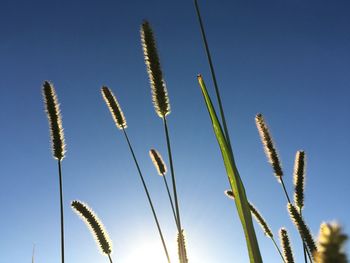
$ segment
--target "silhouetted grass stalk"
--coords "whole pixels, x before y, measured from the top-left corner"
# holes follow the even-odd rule
[[[292,204],[283,179],[283,172],[280,160],[273,140],[271,134],[262,114],[256,114],[255,120],[256,124],[267,158],[273,169],[276,177],[281,184],[284,194],[287,200],[288,206]],[[303,244],[303,248],[306,248],[308,246],[302,235],[303,234],[299,231]],[[308,255],[310,262],[312,262],[312,258],[309,251],[306,249],[304,249]],[[298,194],[299,199],[303,199],[303,194]],[[304,255],[305,262],[307,262],[306,256]],[[296,173],[296,167],[293,172]],[[300,215],[299,212],[296,213]],[[300,202],[301,200],[297,201]],[[303,169],[305,168],[300,168]]]
[[[117,127],[122,130],[135,164],[140,178],[147,197],[149,203],[152,211],[153,216],[157,226],[158,232],[160,236],[163,248],[168,262],[170,263],[170,259],[166,244],[164,238],[158,219],[157,215],[154,208],[153,203],[151,198],[146,184],[142,173],[136,157],[132,146],[126,131],[127,123],[126,125],[126,120],[118,102],[116,98],[110,89],[106,87],[102,87],[101,91],[104,99],[111,113]]]
[[[305,175],[306,157],[304,151],[297,151],[295,158],[294,169],[293,179],[294,183],[294,203],[298,208],[301,218],[302,216],[302,210],[304,206],[304,197]],[[304,258],[305,262],[307,262],[306,252],[306,248],[304,243],[303,242]]]
[[[172,155],[170,139],[166,115],[170,114],[170,105],[169,100],[168,93],[163,75],[160,64],[160,61],[156,45],[156,43],[153,31],[148,21],[144,21],[141,27],[141,40],[143,49],[144,57],[145,62],[151,86],[152,98],[156,113],[163,121],[165,135],[171,174],[175,207],[177,228],[179,234],[182,231],[180,213],[178,197],[177,192],[175,175]]]
[[[151,158],[153,163],[157,170],[159,175],[163,178],[163,180],[165,187],[166,188],[169,200],[172,210],[175,222],[177,225],[177,221],[176,214],[174,206],[173,201],[169,188],[167,181],[166,176],[167,169],[162,157],[158,151],[154,149],[151,149],[149,152]]]
[[[215,90],[217,99],[219,105],[219,109],[222,122],[224,131],[228,146],[232,150],[231,146],[231,142],[227,126],[224,112],[219,89],[217,82],[215,71],[213,64],[209,47],[201,15],[199,7],[197,0],[194,0],[195,7],[197,16],[199,22],[200,28],[201,33],[208,61]]]
[[[251,262],[262,262],[262,261],[254,229],[252,222],[250,213],[248,212],[246,196],[243,183],[240,178],[238,171],[235,166],[233,158],[233,153],[231,145],[231,142],[227,126],[224,112],[215,72],[207,40],[206,35],[197,0],[194,0],[195,7],[198,20],[200,25],[200,29],[204,44],[212,77],[219,106],[220,115],[223,128],[223,135],[225,139],[225,143],[221,145],[220,146],[222,151],[226,151],[224,148],[227,147],[231,156],[231,166],[226,162],[225,167],[232,166],[234,169],[228,172],[228,176],[232,190],[240,190],[239,197],[239,203],[237,207],[244,230],[245,231],[247,244],[249,255]],[[232,184],[231,181],[234,177],[240,181]],[[217,132],[216,135],[220,144],[220,132]],[[213,111],[210,115],[213,121]],[[203,86],[205,86],[203,81],[203,84],[201,86],[203,93]],[[208,101],[206,98],[207,106],[208,108]],[[220,126],[220,122],[218,121],[218,122]],[[232,178],[230,177],[232,174]]]
[[[292,250],[288,234],[287,230],[283,228],[281,228],[279,232],[280,239],[281,245],[283,250],[284,260],[286,263],[294,263],[294,259]]]
[[[102,254],[106,255],[111,263],[113,263],[111,258],[112,248],[112,243],[104,226],[102,222],[95,213],[88,205],[76,200],[71,202],[71,206],[76,213],[78,214],[88,227],[94,237],[97,244],[101,250]]]
[[[318,245],[319,249],[314,255],[316,263],[349,263],[347,256],[345,252],[345,243],[348,238],[347,234],[344,234],[340,225],[336,223],[322,223],[320,229],[318,241]]]
[[[63,196],[62,173],[61,162],[65,156],[66,149],[65,148],[65,142],[63,130],[62,121],[59,105],[57,97],[55,90],[53,86],[49,81],[45,81],[43,85],[43,93],[44,101],[49,122],[51,139],[51,142],[53,157],[58,160],[59,189],[60,201],[60,220],[61,242],[61,262],[64,263],[65,254],[64,251],[64,217],[63,200]]]
[[[124,132],[125,137],[131,153],[136,166],[146,194],[147,196],[148,201],[150,205],[158,230],[161,240],[167,259],[169,263],[170,263],[170,259],[166,245],[162,232],[158,219],[157,215],[154,208],[153,203],[152,201],[147,187],[143,176],[137,160],[133,149],[125,129],[123,129],[123,134]]]

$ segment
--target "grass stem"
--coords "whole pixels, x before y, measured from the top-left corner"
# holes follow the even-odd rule
[[[201,15],[199,7],[197,0],[194,0],[195,7],[197,16],[199,23],[202,37],[205,48],[206,53],[210,69],[212,78],[214,84],[216,95],[218,101],[221,118],[225,135],[228,146],[231,150],[232,151],[230,138],[229,136],[228,129],[226,124],[226,120],[224,112],[220,94],[219,89],[217,82],[215,71],[213,64],[209,47]]]
[[[110,263],[113,263],[112,259],[109,253],[108,256]]]
[[[306,257],[307,250],[305,245],[303,242],[303,247],[304,259],[305,263],[308,263],[307,256]],[[302,217],[302,210],[303,209],[299,208],[299,212],[301,217]]]
[[[59,181],[60,201],[60,212],[61,230],[61,262],[64,263],[64,224],[64,220],[63,201],[63,193],[62,178],[62,174],[61,161],[62,160],[58,159],[58,163]]]
[[[169,188],[166,178],[165,174],[162,175],[163,179],[168,195],[172,210],[175,222],[177,225],[177,221],[176,214],[173,202]]]
[[[276,242],[274,238],[272,237],[271,239],[275,247],[282,259],[284,263],[286,263],[281,251]]]
[[[143,176],[137,160],[135,155],[131,144],[125,129],[123,127],[122,129],[124,134],[128,145],[132,155],[134,161],[136,166],[146,194],[154,217],[161,240],[167,259],[168,263],[170,263],[170,259],[169,255],[165,242],[162,232],[153,204],[147,187]]]
[[[169,132],[167,122],[167,120],[165,116],[163,116],[164,129],[165,133],[167,146],[170,169],[172,181],[173,190],[175,207],[176,214],[175,218],[177,219],[176,222],[178,233],[181,234],[182,232],[181,222],[180,218],[179,205],[177,194],[176,183],[174,169],[172,154],[171,147]],[[184,242],[182,241],[184,240],[180,239],[180,243]],[[181,255],[185,253],[181,251],[180,250]],[[183,244],[181,244],[182,249],[183,248]],[[179,263],[184,263],[182,262],[181,262],[181,258]]]

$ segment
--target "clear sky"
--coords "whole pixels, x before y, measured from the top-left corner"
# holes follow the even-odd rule
[[[174,259],[176,255],[175,238],[176,232],[165,190],[148,156],[148,151],[152,146],[165,155],[165,144],[161,121],[154,111],[140,43],[139,30],[142,19],[148,19],[154,28],[172,108],[169,120],[183,225],[187,233],[189,262],[215,263],[248,262],[245,242],[234,204],[224,196],[223,191],[229,187],[219,150],[196,78],[197,73],[202,73],[212,95],[213,89],[192,0],[166,1],[154,0],[106,1],[2,0],[0,10],[0,63],[1,179],[0,202],[2,210],[0,233],[1,263],[30,262],[33,244],[36,244],[36,263],[60,263],[59,228],[59,210],[57,164],[51,155],[48,125],[40,89],[44,79],[54,82],[61,106],[67,146],[67,156],[63,163],[66,229],[66,262],[104,263],[108,260],[99,253],[90,234],[82,222],[70,209],[70,200],[78,199],[88,203],[102,219],[113,241],[115,262],[124,263],[138,262],[141,255],[144,263],[164,263],[165,259],[148,204],[122,133],[116,128],[100,94],[100,86],[107,85],[115,92],[124,111],[129,126],[128,131],[146,179]],[[302,261],[301,244],[286,211],[286,201],[265,157],[254,122],[255,113],[262,112],[270,127],[280,153],[288,191],[292,194],[292,174],[295,152],[300,149],[305,150],[308,158],[305,217],[315,236],[321,222],[337,219],[350,234],[349,192],[350,106],[350,2],[346,0],[321,0],[207,1],[200,2],[220,86],[237,164],[251,202],[255,204],[276,233],[282,225],[289,230],[298,263]],[[255,226],[264,262],[273,263],[281,262],[271,243]]]

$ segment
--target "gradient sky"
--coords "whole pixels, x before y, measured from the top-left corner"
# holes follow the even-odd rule
[[[113,241],[115,261],[123,263],[137,262],[136,255],[141,255],[144,263],[164,263],[165,259],[148,204],[122,133],[117,130],[100,94],[100,86],[107,85],[115,92],[124,111],[129,126],[128,131],[145,176],[174,258],[177,252],[174,244],[176,232],[165,190],[148,156],[148,150],[154,146],[165,156],[165,144],[161,121],[154,112],[140,43],[139,28],[143,19],[148,19],[154,28],[172,108],[169,120],[183,225],[187,233],[189,262],[215,263],[248,262],[244,237],[234,204],[224,196],[223,191],[229,187],[219,150],[196,78],[197,73],[202,73],[212,95],[213,88],[192,1],[188,0],[168,1],[104,1],[2,0],[0,7],[0,64],[1,178],[0,202],[2,209],[0,237],[1,263],[30,262],[33,244],[36,244],[36,263],[60,263],[59,228],[59,210],[57,165],[51,154],[48,126],[40,88],[45,79],[54,82],[61,106],[67,146],[67,156],[63,163],[66,229],[66,262],[104,263],[108,260],[99,253],[90,234],[83,223],[70,209],[70,200],[78,199],[88,203],[102,219]],[[350,2],[346,0],[295,0],[238,1],[224,0],[220,1],[200,1],[202,12],[222,94],[236,160],[249,197],[268,221],[275,234],[282,225],[289,230],[297,260],[302,263],[301,244],[286,211],[286,201],[265,157],[254,122],[255,113],[262,112],[270,127],[280,153],[288,190],[292,193],[292,171],[296,150],[305,149],[308,158],[305,217],[314,235],[318,235],[319,223],[337,219],[350,234],[349,192],[350,106]],[[264,262],[276,263],[280,260],[271,243],[255,226]]]

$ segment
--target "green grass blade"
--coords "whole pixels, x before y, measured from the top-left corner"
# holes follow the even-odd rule
[[[233,192],[236,197],[235,201],[238,213],[244,230],[250,261],[252,263],[261,263],[262,261],[258,244],[247,199],[244,187],[237,169],[234,160],[233,154],[227,142],[221,126],[209,95],[206,88],[205,84],[201,76],[199,74],[198,79],[206,104],[208,111],[212,121],[212,125],[221,151],[224,163],[229,181]]]

